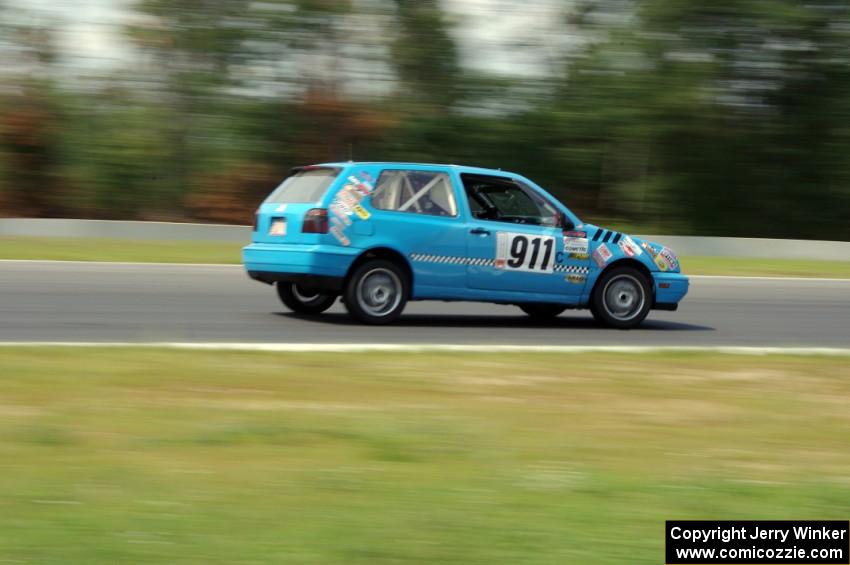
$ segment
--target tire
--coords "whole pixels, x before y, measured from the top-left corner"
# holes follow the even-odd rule
[[[529,304],[522,304],[518,307],[533,319],[535,320],[544,321],[553,319],[565,311],[568,307],[558,304],[536,303]]]
[[[653,301],[652,288],[646,276],[636,269],[629,267],[616,267],[604,273],[596,283],[591,297],[590,308],[594,318],[600,323],[607,326],[620,329],[630,329],[639,325],[645,318],[649,312]]]
[[[332,306],[337,297],[335,294],[329,294],[303,289],[295,283],[287,282],[278,282],[276,285],[277,292],[280,299],[284,305],[294,312],[305,314],[318,314],[323,312]]]
[[[395,263],[385,260],[371,260],[356,268],[349,278],[344,291],[343,300],[348,312],[357,320],[363,323],[373,325],[382,325],[396,321],[402,313],[410,294],[410,283],[406,272]]]

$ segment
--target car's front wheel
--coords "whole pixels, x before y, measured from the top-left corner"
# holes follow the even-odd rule
[[[645,275],[636,269],[626,266],[613,268],[602,275],[594,288],[591,298],[590,309],[595,319],[602,324],[619,329],[628,329],[636,327],[645,319],[652,305],[652,292],[650,284]]]
[[[565,311],[568,307],[558,304],[532,303],[530,304],[523,304],[519,305],[519,308],[528,315],[535,320],[544,321],[553,319]]]
[[[323,312],[332,306],[337,297],[335,294],[328,294],[302,288],[298,284],[290,282],[278,282],[276,285],[278,295],[284,305],[296,313],[311,314],[318,314]]]
[[[391,323],[399,318],[407,302],[410,290],[408,277],[404,270],[394,263],[389,261],[376,259],[366,262],[355,269],[347,282],[344,293],[344,302],[350,314],[359,321],[367,324],[378,325]]]

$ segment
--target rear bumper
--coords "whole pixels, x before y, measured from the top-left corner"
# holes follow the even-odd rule
[[[689,289],[689,281],[688,277],[679,273],[653,273],[655,292],[655,303],[652,309],[663,310],[677,310],[678,304],[687,293]]]
[[[270,272],[264,271],[248,271],[249,278],[268,284],[274,284],[278,282],[289,282],[298,284],[301,288],[315,290],[330,292],[341,292],[345,278],[341,277],[285,273]]]
[[[243,265],[252,278],[266,282],[275,282],[283,276],[290,277],[300,276],[316,277],[343,278],[360,250],[340,246],[320,245],[273,244],[253,243],[242,250]]]

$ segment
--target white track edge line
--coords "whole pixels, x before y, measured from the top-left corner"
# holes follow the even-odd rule
[[[749,276],[727,275],[690,275],[683,273],[691,279],[708,279],[721,280],[725,279],[734,280],[756,280],[779,281],[819,282],[837,282],[850,283],[850,278],[804,277],[782,276]]]
[[[121,348],[150,349],[159,348],[186,350],[248,351],[267,352],[317,352],[340,353],[363,352],[445,352],[478,353],[531,352],[556,353],[651,353],[666,352],[699,353],[703,352],[748,355],[769,355],[773,354],[804,355],[850,356],[850,348],[816,347],[768,347],[746,346],[625,346],[485,345],[416,344],[298,343],[162,342],[8,342],[0,342],[0,348],[28,347]]]

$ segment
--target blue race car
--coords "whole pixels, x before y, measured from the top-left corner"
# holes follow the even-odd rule
[[[365,324],[387,324],[399,318],[408,300],[479,301],[515,305],[534,318],[553,318],[567,309],[588,308],[599,322],[617,328],[632,328],[641,323],[651,309],[675,310],[689,288],[688,278],[680,273],[677,256],[664,246],[581,222],[570,210],[531,181],[519,175],[498,170],[451,165],[396,163],[347,162],[298,167],[260,206],[256,215],[251,244],[243,249],[244,266],[252,279],[275,285],[281,301],[294,312],[317,314],[327,310],[340,295],[350,314]]]

